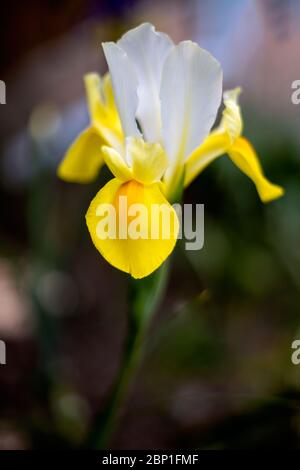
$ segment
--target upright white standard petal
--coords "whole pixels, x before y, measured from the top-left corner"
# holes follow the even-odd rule
[[[137,89],[138,85],[136,74],[126,53],[116,44],[112,42],[103,43],[103,48],[111,76],[116,104],[119,114],[125,136],[135,136],[139,137],[140,135],[135,118],[138,105]]]
[[[162,70],[166,57],[173,45],[171,40],[165,33],[156,32],[154,26],[148,23],[145,23],[129,31],[118,41],[118,45],[125,51],[133,66],[138,80],[138,87],[137,92],[139,102],[137,112],[137,117],[142,128],[145,139],[149,141],[156,142],[161,141],[161,116],[159,95]]]
[[[185,41],[180,43],[169,52],[164,65],[162,73],[160,97],[161,97],[162,127],[164,145],[170,160],[171,167],[183,161],[204,139],[208,134],[215,120],[221,99],[222,91],[222,72],[220,64],[206,51],[191,41]]]

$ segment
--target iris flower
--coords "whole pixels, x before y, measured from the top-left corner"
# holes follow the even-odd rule
[[[240,170],[253,180],[262,201],[266,203],[283,195],[282,188],[269,182],[264,175],[257,156],[251,145],[242,135],[242,119],[238,100],[239,88],[224,93],[224,110],[220,125],[210,133],[216,117],[222,96],[222,69],[216,59],[194,42],[184,41],[175,46],[167,35],[156,31],[151,24],[146,23],[127,32],[117,43],[110,42],[102,44],[110,72],[102,80],[95,74],[88,74],[85,79],[91,122],[90,127],[82,132],[71,146],[58,170],[59,177],[69,181],[87,182],[95,179],[104,161],[114,177],[99,191],[91,203],[86,215],[87,225],[94,245],[109,263],[136,278],[145,277],[158,268],[174,249],[178,233],[178,218],[170,203],[175,202],[182,190],[212,161],[223,154],[227,154]],[[169,209],[172,229],[168,238],[162,236],[164,221],[163,217],[157,221],[159,236],[134,239],[128,236],[111,238],[103,236],[104,227],[100,222],[100,208],[110,203],[120,215],[120,196],[127,196],[128,208],[139,203],[149,209],[154,205],[166,205]],[[127,225],[134,217],[128,212],[124,221],[124,215],[117,219],[119,225]]]

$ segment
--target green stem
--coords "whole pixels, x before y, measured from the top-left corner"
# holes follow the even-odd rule
[[[161,301],[165,291],[168,275],[168,263],[165,263],[160,269],[147,278],[137,281],[131,281],[129,296],[129,303],[130,307],[129,314],[128,334],[123,359],[118,377],[114,385],[113,390],[104,411],[96,418],[92,431],[87,443],[89,447],[101,449],[107,448],[110,440],[116,429],[119,416],[120,410],[126,398],[138,367],[143,356],[145,341],[145,337],[149,323],[154,313]]]

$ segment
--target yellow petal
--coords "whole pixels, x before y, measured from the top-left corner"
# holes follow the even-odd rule
[[[175,211],[162,194],[157,183],[145,186],[133,180],[123,183],[115,178],[108,182],[98,193],[91,203],[86,215],[87,225],[93,242],[97,249],[108,262],[115,267],[131,275],[135,278],[142,278],[149,275],[161,265],[174,249],[179,229],[179,222]],[[111,222],[111,207],[115,212],[116,216],[115,233],[108,231],[108,214]],[[154,204],[156,208],[160,207],[164,211],[164,215],[157,218],[150,212]],[[166,225],[167,211],[170,219],[169,234]],[[136,212],[136,204],[141,204],[144,209]],[[129,215],[127,211],[133,211]],[[140,234],[140,237],[135,236]]]
[[[60,164],[57,171],[58,176],[62,179],[69,182],[87,183],[96,178],[100,169],[103,164],[103,159],[101,149],[103,144],[103,140],[95,130],[91,127],[83,131],[70,146],[64,158]]]
[[[118,113],[115,104],[111,82],[109,74],[106,74],[103,79],[96,73],[88,73],[84,78],[90,117],[93,127],[97,129],[100,135],[105,139],[106,143],[121,150],[123,144],[124,138]]]
[[[110,74],[107,72],[103,77],[102,82],[103,92],[104,98],[107,108],[114,112],[118,114],[116,106],[114,97],[112,84]]]
[[[90,73],[86,75],[85,74],[84,79],[85,85],[88,105],[91,121],[97,121],[99,118],[101,121],[101,114],[103,113],[104,103],[104,98],[101,92],[101,78],[98,74],[94,73]]]
[[[165,152],[159,143],[144,142],[142,138],[130,137],[126,139],[126,149],[127,161],[131,163],[134,177],[136,180],[143,184],[150,184],[160,180],[165,171],[168,166],[168,160]]]
[[[236,141],[228,153],[231,159],[241,171],[245,173],[254,183],[262,201],[266,203],[282,196],[284,192],[283,188],[268,181],[264,174],[256,153],[254,149],[248,140],[240,136]]]
[[[194,150],[187,160],[185,168],[185,176],[184,187],[188,186],[195,178],[198,174],[202,172],[208,165],[218,157],[226,153],[230,145],[230,140],[226,131],[222,133],[211,133],[198,148]]]
[[[232,143],[242,134],[243,126],[241,111],[240,107],[238,103],[238,99],[241,92],[240,87],[230,90],[224,92],[223,99],[225,107],[219,128],[220,130],[228,132],[230,138]]]
[[[103,156],[106,164],[115,177],[125,182],[132,179],[132,171],[127,165],[124,159],[121,154],[111,147],[103,146],[102,149]]]

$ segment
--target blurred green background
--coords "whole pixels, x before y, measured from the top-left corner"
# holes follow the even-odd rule
[[[0,201],[0,337],[7,345],[7,365],[0,365],[0,449],[80,448],[93,424],[94,415],[103,407],[118,369],[127,328],[127,276],[108,265],[92,246],[84,218],[90,200],[110,176],[108,170],[102,171],[97,182],[86,186],[64,183],[56,178],[56,168],[70,142],[88,121],[82,76],[85,72],[106,70],[101,41],[116,40],[122,33],[144,21],[149,21],[176,40],[193,39],[217,57],[224,69],[224,88],[243,86],[241,102],[245,123],[245,135],[254,144],[269,180],[285,187],[286,193],[283,198],[268,205],[262,205],[251,182],[235,168],[226,156],[215,161],[185,192],[185,202],[205,203],[205,246],[200,252],[186,251],[182,242],[178,244],[172,260],[171,277],[164,302],[152,323],[147,342],[147,353],[123,410],[118,429],[111,443],[112,449],[215,449],[300,448],[300,367],[291,363],[291,343],[300,337],[300,155],[300,107],[291,103],[291,83],[300,78],[300,6],[297,0],[272,0],[100,1],[66,0],[58,2],[30,0],[5,4],[0,38],[3,48],[0,77],[7,84],[7,105],[0,105]]]

